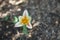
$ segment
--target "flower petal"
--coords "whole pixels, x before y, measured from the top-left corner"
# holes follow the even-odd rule
[[[32,26],[30,22],[27,26],[28,29],[32,29]]]
[[[14,27],[19,27],[24,26],[18,22],[17,22]]]
[[[19,22],[21,22],[22,16],[19,16]]]
[[[28,13],[28,12],[29,11],[25,10],[24,9],[23,16],[29,16]]]
[[[30,23],[32,18],[29,16],[28,15],[29,21]]]

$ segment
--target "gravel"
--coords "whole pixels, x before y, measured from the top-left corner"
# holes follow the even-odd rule
[[[8,12],[8,16],[10,16],[8,21],[7,21],[4,20],[3,16],[2,18],[0,18],[0,40],[60,40],[60,0],[26,0],[26,2],[24,2],[17,5],[14,5],[8,2],[9,0],[0,0],[0,17],[4,14],[6,14]],[[16,38],[14,38],[14,35],[16,35],[17,34],[17,31],[20,32],[22,31],[22,28],[15,28],[14,25],[11,21],[13,19],[13,16],[17,16],[18,17],[19,15],[22,15],[23,12],[24,10],[27,9],[31,17],[32,17],[32,21],[35,20],[35,22],[31,24],[34,25],[36,23],[38,24],[35,27],[34,26],[31,33],[32,36],[31,37],[27,37],[27,35],[22,35]],[[31,31],[31,30],[28,30]],[[1,14],[2,14],[2,15]],[[9,22],[10,21],[10,22]],[[38,22],[38,23],[37,22]],[[13,38],[14,38],[14,39]]]

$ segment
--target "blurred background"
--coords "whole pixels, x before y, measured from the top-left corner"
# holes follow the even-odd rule
[[[60,0],[0,0],[0,40],[60,40]],[[14,27],[14,23],[12,23],[12,21],[14,18],[12,17],[17,16],[18,18],[18,16],[23,14],[23,12],[26,8],[27,9],[29,13],[32,18],[32,23],[33,29],[31,30],[28,29],[29,33],[29,35],[24,35],[21,33],[22,29],[23,28],[16,28]],[[7,16],[8,16],[8,20],[3,19]]]

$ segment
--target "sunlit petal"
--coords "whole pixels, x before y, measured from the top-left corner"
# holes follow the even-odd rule
[[[20,27],[24,25],[20,24],[20,22],[17,22],[14,27]]]
[[[28,29],[32,29],[32,26],[30,22],[28,25],[26,25]]]
[[[25,10],[24,9],[23,16],[29,16],[28,13],[28,12],[29,11]]]

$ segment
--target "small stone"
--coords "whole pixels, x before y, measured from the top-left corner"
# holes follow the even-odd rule
[[[10,32],[9,30],[8,34],[12,33]]]
[[[54,22],[57,24],[58,24],[58,21]]]
[[[32,24],[35,23],[35,19],[34,21],[33,19]]]
[[[29,36],[30,37],[32,37],[30,33]]]
[[[6,27],[7,28],[9,28],[8,24]]]
[[[17,11],[21,11],[20,7],[19,9],[18,7]]]
[[[38,26],[40,22],[36,22],[33,26],[33,27]]]

